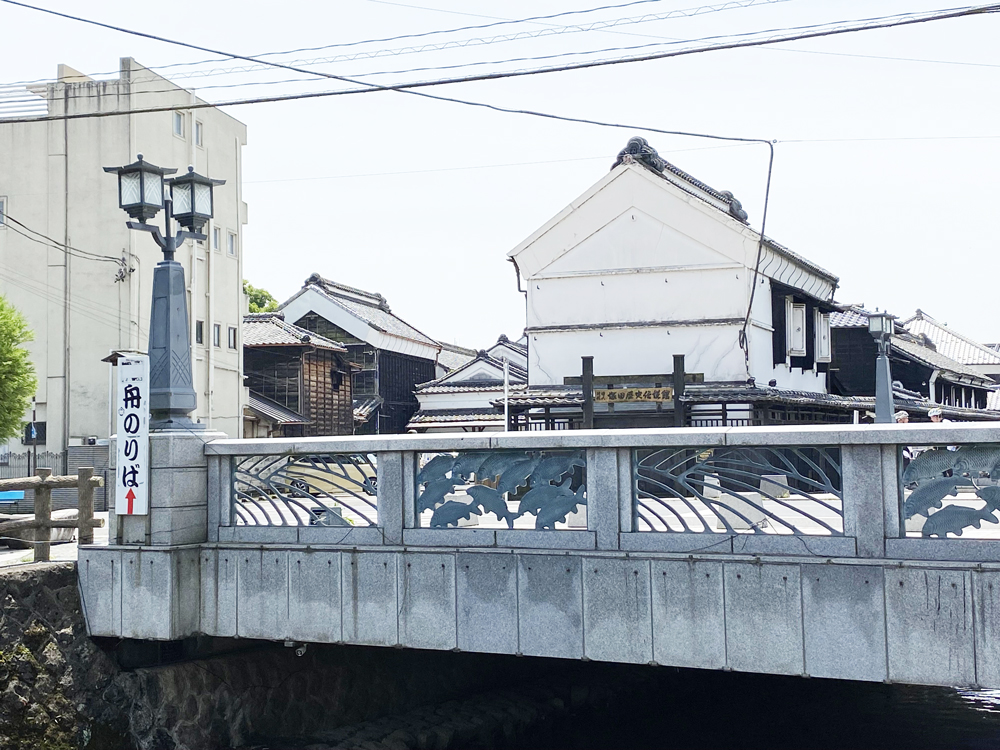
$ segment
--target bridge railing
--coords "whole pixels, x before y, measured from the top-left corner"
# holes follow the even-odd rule
[[[490,547],[722,554],[783,554],[808,556],[972,560],[1000,560],[1000,429],[984,423],[874,426],[834,425],[795,428],[741,427],[323,438],[213,441],[205,447],[209,460],[209,541],[347,546]]]

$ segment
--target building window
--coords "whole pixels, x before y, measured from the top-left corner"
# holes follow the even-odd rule
[[[215,226],[212,231],[212,249],[217,251],[221,250],[221,229]]]
[[[194,129],[194,133],[195,145],[201,147],[203,146],[203,123],[199,121],[195,121]]]
[[[821,313],[818,309],[814,312],[815,330],[815,361],[819,363],[830,363],[832,359],[831,352],[830,315]]]
[[[235,233],[229,232],[227,239],[227,254],[232,257],[236,257],[237,253],[237,237]]]
[[[228,327],[228,345],[229,349],[235,350],[237,347],[237,329],[234,327]]]
[[[7,199],[4,197],[0,197],[0,228],[4,228],[6,224],[6,209]]]
[[[806,356],[806,305],[793,302],[791,297],[786,297],[786,338],[788,355],[793,357]]]
[[[173,131],[174,135],[183,138],[185,134],[184,124],[184,113],[175,111],[173,114]]]
[[[221,324],[215,323],[217,324],[213,324],[213,345],[216,347],[221,347]]]
[[[197,344],[204,344],[204,321],[196,321],[195,330],[195,340]]]

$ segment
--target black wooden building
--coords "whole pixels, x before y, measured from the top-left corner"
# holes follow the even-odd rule
[[[418,408],[415,385],[436,379],[436,359],[442,348],[439,344],[394,314],[382,295],[361,290],[312,274],[296,294],[281,306],[285,316],[299,326],[346,347],[348,360],[356,367],[351,378],[356,434],[388,434],[405,432],[407,423]]]

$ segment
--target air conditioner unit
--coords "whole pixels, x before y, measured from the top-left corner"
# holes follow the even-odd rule
[[[97,436],[88,436],[85,440],[85,444],[89,446],[93,446],[97,445],[98,440]]]

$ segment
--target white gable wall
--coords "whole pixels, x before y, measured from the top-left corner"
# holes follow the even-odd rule
[[[527,368],[527,356],[521,351],[501,342],[499,342],[486,351],[493,358],[501,360],[506,357],[509,362],[525,369]]]
[[[527,329],[530,340],[530,384],[561,384],[564,377],[580,375],[582,355],[594,355],[595,374],[663,374],[671,372],[673,354],[685,354],[687,371],[702,373],[708,381],[745,381],[748,371],[737,339],[747,307],[757,248],[757,235],[750,228],[638,166],[628,166],[612,172],[512,252],[527,283]],[[774,377],[781,387],[813,391],[825,389],[825,376],[772,366],[770,281],[761,275],[748,336],[751,344],[750,371],[762,386]]]

